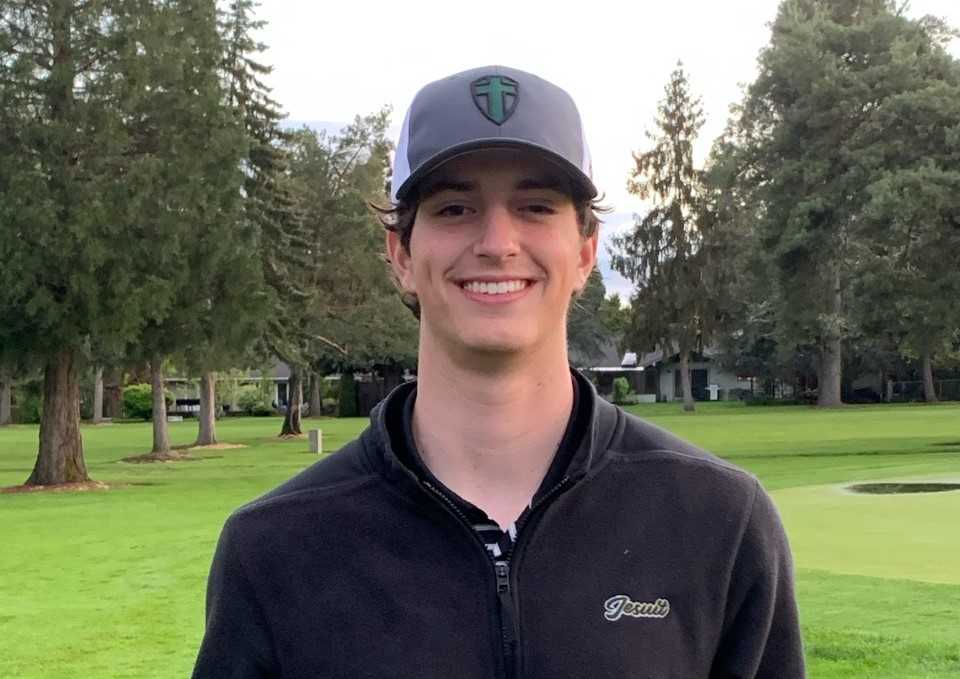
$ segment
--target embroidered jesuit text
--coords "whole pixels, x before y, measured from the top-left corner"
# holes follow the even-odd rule
[[[605,612],[604,616],[607,621],[617,621],[623,616],[638,618],[666,618],[670,611],[670,605],[668,599],[660,598],[653,602],[634,602],[626,595],[616,595],[609,598],[604,605]]]

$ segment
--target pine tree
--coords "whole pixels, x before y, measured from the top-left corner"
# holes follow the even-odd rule
[[[917,166],[915,130],[902,133],[904,102],[911,99],[910,91],[924,90],[926,75],[942,57],[936,56],[922,23],[909,20],[888,0],[857,1],[789,0],[781,5],[769,44],[760,57],[760,75],[747,91],[740,128],[744,186],[751,186],[750,202],[761,207],[757,219],[761,247],[773,265],[779,332],[801,344],[814,344],[820,353],[818,405],[835,406],[841,403],[843,345],[858,341],[875,310],[877,296],[864,296],[864,282],[877,247],[886,237],[868,207],[884,176]],[[920,143],[923,157],[932,147]],[[895,298],[902,291],[886,289]],[[926,124],[916,119],[922,133]]]
[[[291,147],[291,175],[299,187],[305,228],[310,240],[309,254],[311,261],[300,286],[312,294],[300,326],[289,328],[289,344],[300,341],[303,355],[314,372],[329,370],[366,370],[378,365],[399,369],[416,364],[417,324],[399,302],[382,258],[383,230],[368,204],[385,204],[385,188],[391,146],[385,135],[390,122],[388,108],[373,114],[357,118],[336,135],[330,136],[303,129],[293,135]]]
[[[646,133],[653,147],[634,156],[635,165],[628,183],[630,193],[652,203],[651,209],[636,219],[632,231],[612,238],[611,266],[636,286],[631,300],[632,317],[627,340],[637,348],[660,346],[668,356],[675,347],[680,359],[684,410],[694,411],[689,365],[690,353],[701,349],[705,334],[709,331],[707,290],[704,285],[701,247],[703,236],[699,219],[703,201],[702,173],[693,166],[693,144],[704,121],[699,99],[692,96],[682,65],[678,65],[665,89],[665,98],[660,102],[655,120],[656,132]]]
[[[43,408],[38,459],[28,484],[46,484],[88,481],[79,428],[79,372],[90,337],[108,337],[121,344],[145,318],[156,311],[156,298],[143,292],[151,284],[129,275],[136,251],[128,246],[139,195],[121,180],[140,160],[125,129],[127,99],[125,85],[132,45],[128,31],[143,3],[11,0],[3,4],[0,26],[0,123],[3,152],[0,156],[0,285],[0,343],[25,359],[38,361],[44,365]]]
[[[160,458],[171,456],[166,417],[162,367],[165,357],[184,354],[194,357],[217,347],[225,356],[231,340],[235,342],[256,315],[256,304],[230,303],[248,280],[249,270],[241,264],[251,257],[252,234],[240,220],[242,173],[241,163],[246,147],[241,127],[224,101],[221,66],[223,55],[214,3],[207,0],[181,0],[160,6],[150,34],[142,37],[148,52],[167,55],[156,64],[159,70],[143,72],[147,90],[140,96],[134,136],[155,161],[163,162],[164,174],[148,188],[154,207],[148,220],[178,247],[154,276],[163,280],[171,302],[164,314],[150,318],[126,354],[128,358],[150,361],[154,401],[154,438],[152,453]]]
[[[884,132],[872,141],[871,155],[883,154],[877,165],[877,177],[866,189],[869,197],[857,236],[869,243],[863,254],[863,274],[855,286],[862,321],[895,337],[900,355],[920,362],[925,398],[930,403],[938,400],[934,386],[933,365],[953,357],[953,346],[960,333],[960,179],[960,63],[943,48],[955,32],[938,20],[928,18],[902,26],[897,45],[891,47],[888,83],[896,77],[899,81],[886,106],[875,111],[875,123],[865,134],[872,138],[878,129]]]
[[[241,122],[248,144],[248,152],[243,165],[245,174],[243,219],[256,231],[265,298],[263,324],[254,351],[260,357],[272,356],[292,366],[292,380],[296,382],[307,359],[303,354],[303,343],[298,332],[291,333],[290,328],[302,328],[306,308],[310,305],[313,293],[301,284],[311,264],[309,254],[310,241],[305,231],[296,184],[289,175],[291,137],[279,125],[284,115],[279,105],[272,97],[263,78],[273,70],[258,59],[266,47],[253,36],[265,23],[254,16],[257,5],[253,0],[232,0],[221,19],[221,30],[226,46],[223,68],[227,105]],[[282,434],[300,434],[298,407],[295,423],[285,422]],[[291,398],[299,396],[302,390],[295,384],[288,386]]]
[[[600,310],[605,298],[605,289],[600,271],[596,267],[591,273],[581,294],[572,300],[567,320],[567,333],[568,347],[571,351],[580,356],[589,356],[597,352],[608,336],[602,320]]]
[[[381,258],[383,231],[368,204],[383,202],[391,145],[386,136],[389,120],[389,109],[384,109],[375,114],[357,118],[337,134],[332,136],[304,129],[293,134],[290,145],[291,173],[300,196],[304,229],[308,242],[309,266],[304,269],[300,287],[310,292],[310,307],[305,317],[309,325],[302,333],[310,342],[305,351],[310,357],[326,351],[342,353],[348,342],[336,340],[323,331],[329,322],[344,322],[366,305],[379,299],[390,287],[390,280]]]
[[[25,360],[44,363],[43,413],[37,464],[27,483],[44,485],[88,480],[79,430],[79,370],[95,357],[124,355],[159,336],[158,329],[181,303],[189,260],[185,247],[198,238],[206,219],[237,198],[240,176],[230,123],[221,116],[218,70],[221,60],[215,31],[213,2],[206,0],[177,1],[119,0],[94,2],[13,0],[3,5],[0,38],[3,66],[0,88],[3,155],[0,161],[0,249],[5,265],[0,271],[0,344],[11,347]]]

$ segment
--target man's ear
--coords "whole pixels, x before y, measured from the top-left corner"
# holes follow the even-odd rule
[[[589,238],[582,238],[578,266],[579,283],[578,292],[582,292],[585,288],[590,275],[596,264],[599,233],[599,229],[595,229],[594,233]]]
[[[416,292],[411,264],[411,259],[406,247],[402,244],[400,235],[396,232],[387,230],[385,238],[386,251],[397,281],[403,291],[411,293]]]

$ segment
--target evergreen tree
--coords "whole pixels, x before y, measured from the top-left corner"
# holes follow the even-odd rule
[[[713,145],[705,175],[706,200],[703,215],[710,226],[709,252],[711,263],[706,269],[717,303],[715,342],[720,349],[719,364],[737,374],[759,379],[760,392],[769,397],[775,396],[777,381],[799,382],[794,370],[797,366],[798,341],[785,332],[777,312],[781,306],[778,287],[769,283],[776,278],[773,265],[763,245],[758,224],[763,211],[750,194],[749,173],[744,169],[743,141],[739,133],[738,119],[734,117],[723,134]]]
[[[182,0],[161,5],[149,35],[142,36],[148,52],[164,55],[157,70],[142,73],[147,89],[139,99],[133,137],[165,171],[144,192],[153,205],[146,222],[176,244],[159,271],[148,272],[162,281],[171,302],[163,315],[150,318],[128,350],[126,358],[150,361],[154,403],[154,437],[152,453],[160,458],[171,456],[165,405],[162,365],[166,356],[208,356],[217,348],[225,359],[232,342],[240,342],[257,310],[255,300],[242,299],[251,282],[257,290],[248,262],[253,256],[254,234],[240,218],[242,176],[241,163],[246,147],[241,127],[225,105],[221,78],[223,52],[214,4],[205,0]]]
[[[612,293],[603,298],[598,311],[600,321],[607,336],[612,338],[617,348],[618,354],[622,354],[630,349],[625,340],[625,336],[630,320],[632,312],[628,305],[624,307],[624,302],[621,298],[619,293]]]
[[[611,252],[611,266],[633,283],[635,288],[631,301],[632,317],[627,334],[628,342],[641,352],[659,345],[668,356],[674,348],[679,353],[684,410],[694,411],[689,364],[690,353],[702,349],[703,336],[710,331],[709,296],[703,279],[703,234],[700,221],[703,201],[703,180],[693,161],[693,144],[703,123],[700,101],[691,95],[683,67],[679,64],[667,85],[655,119],[656,132],[646,133],[653,147],[634,156],[635,164],[628,186],[630,192],[652,203],[652,208],[642,216],[638,216],[631,232],[614,237]]]
[[[594,268],[587,280],[587,284],[581,294],[572,300],[567,319],[567,334],[568,346],[571,351],[580,356],[589,356],[596,353],[609,335],[603,323],[601,311],[605,296],[605,289],[600,269]]]
[[[760,74],[750,88],[743,109],[740,130],[744,186],[751,186],[751,203],[762,208],[756,215],[761,245],[772,263],[779,304],[777,322],[783,334],[796,338],[799,344],[814,344],[820,351],[818,405],[833,406],[841,404],[843,345],[860,337],[868,307],[859,291],[879,232],[870,226],[878,221],[867,218],[867,203],[871,201],[871,187],[886,173],[911,164],[904,147],[914,143],[905,135],[897,134],[900,103],[907,92],[923,87],[924,71],[930,67],[930,40],[924,38],[923,22],[910,21],[888,0],[852,1],[788,0],[781,5],[769,44],[760,57]]]
[[[309,267],[290,272],[305,297],[296,322],[287,323],[285,347],[296,347],[296,354],[304,360],[297,371],[299,379],[310,367],[315,373],[330,370],[364,370],[376,366],[411,367],[415,362],[417,329],[415,320],[399,304],[382,257],[383,229],[369,208],[370,203],[383,203],[391,146],[385,135],[390,122],[388,108],[374,114],[357,118],[339,133],[331,136],[305,129],[293,133],[290,146],[290,172],[300,203],[304,231],[308,239]],[[295,433],[295,411],[291,408],[282,433]]]
[[[146,98],[160,95],[144,77],[178,68],[186,42],[177,50],[152,50],[151,35],[165,33],[174,11],[143,0],[77,2],[73,0],[10,0],[2,5],[0,27],[0,123],[3,152],[0,162],[0,282],[0,343],[25,361],[38,361],[44,365],[43,406],[38,457],[29,485],[88,481],[79,428],[79,371],[89,357],[92,337],[118,351],[137,336],[146,320],[164,316],[172,301],[162,275],[165,265],[177,257],[177,241],[162,229],[168,222],[154,215],[159,205],[170,216],[182,199],[176,192],[158,204],[157,191],[178,168],[166,166],[143,142],[148,136],[138,115]]]
[[[291,136],[279,125],[284,115],[279,105],[272,97],[264,79],[273,69],[258,59],[266,46],[256,40],[255,34],[265,23],[254,16],[258,4],[252,0],[232,0],[221,19],[221,29],[226,45],[223,69],[227,92],[227,104],[241,122],[248,142],[248,152],[243,165],[246,178],[244,185],[244,219],[256,229],[266,306],[259,338],[253,351],[260,357],[272,356],[291,366],[291,378],[288,384],[288,402],[302,398],[300,382],[306,358],[303,353],[304,346],[299,329],[304,326],[304,317],[315,293],[302,285],[312,263],[309,256],[310,240],[305,230],[297,184],[290,175]],[[299,400],[295,407],[288,407],[282,434],[299,434]]]
[[[863,324],[894,337],[901,356],[919,361],[927,402],[938,401],[934,386],[933,365],[953,358],[953,346],[960,331],[960,193],[960,63],[945,51],[944,45],[953,32],[939,21],[927,19],[902,27],[898,43],[890,53],[890,78],[898,77],[897,90],[875,114],[876,125],[863,133],[871,140],[877,174],[867,191],[869,197],[857,236],[869,243],[864,253],[863,273],[855,287]]]

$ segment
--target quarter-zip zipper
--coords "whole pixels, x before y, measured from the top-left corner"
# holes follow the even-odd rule
[[[497,594],[499,605],[500,633],[503,656],[504,675],[509,679],[513,679],[516,673],[517,629],[514,614],[514,608],[511,594],[509,560],[497,560],[494,564],[497,586]]]
[[[570,476],[564,476],[559,482],[530,506],[530,510],[516,526],[515,538],[507,552],[499,559],[493,562],[497,598],[499,606],[499,624],[504,675],[506,679],[515,679],[519,669],[518,659],[519,639],[519,632],[515,617],[514,596],[516,588],[511,588],[510,579],[510,560],[519,542],[522,528],[539,508],[566,486],[570,481]],[[422,481],[422,485],[442,501],[443,505],[468,529],[482,549],[486,559],[490,559],[489,553],[481,539],[464,513],[447,495],[428,481]]]

